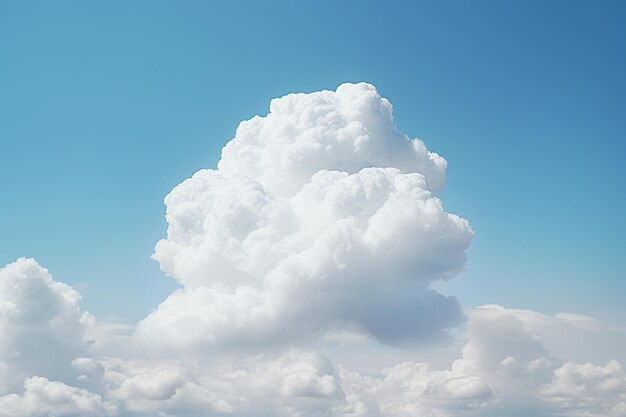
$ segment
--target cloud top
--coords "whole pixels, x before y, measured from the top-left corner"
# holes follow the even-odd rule
[[[269,114],[264,117],[257,116],[240,124],[234,137],[224,148],[217,168],[225,176],[244,174],[260,182],[273,194],[281,196],[292,196],[319,170],[339,171],[352,174],[369,167],[394,167],[405,173],[418,172],[424,176],[431,191],[441,190],[445,182],[446,161],[435,153],[428,151],[420,139],[411,139],[397,131],[390,102],[379,95],[375,87],[367,83],[341,84],[335,91],[322,91],[306,94],[290,94],[271,101]]]

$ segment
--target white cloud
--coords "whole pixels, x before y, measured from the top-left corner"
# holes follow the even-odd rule
[[[452,278],[463,270],[473,232],[466,220],[445,211],[437,195],[445,181],[446,161],[396,130],[389,103],[368,84],[344,84],[335,91],[291,95],[272,101],[269,115],[243,122],[224,150],[217,170],[200,170],[166,196],[168,235],[156,245],[154,259],[182,285],[136,326],[133,335],[111,334],[120,326],[99,322],[79,308],[79,294],[68,285],[57,282],[32,259],[21,259],[0,270],[0,417],[75,416],[141,416],[404,417],[501,416],[624,417],[626,413],[626,376],[619,363],[626,340],[624,331],[606,328],[593,318],[570,314],[549,315],[489,305],[463,312],[456,299],[431,290],[433,281]],[[462,323],[467,316],[467,339],[459,356],[445,366],[433,366],[424,350],[411,350],[423,341],[443,343],[448,330]],[[394,357],[393,366],[377,366],[364,354],[347,364],[337,359],[352,346]]]
[[[164,270],[184,286],[138,326],[137,337],[153,347],[153,340],[170,341],[175,350],[187,346],[204,349],[217,346],[262,345],[271,342],[293,343],[308,335],[317,337],[340,322],[357,325],[372,336],[391,344],[437,337],[463,320],[460,306],[454,297],[445,297],[428,288],[431,282],[456,276],[464,267],[472,232],[466,220],[445,212],[439,199],[432,192],[443,187],[446,163],[440,156],[427,151],[422,141],[409,139],[396,130],[388,101],[380,97],[372,86],[365,84],[344,84],[335,91],[291,95],[272,101],[269,115],[242,122],[235,137],[225,147],[217,170],[202,170],[175,188],[167,197],[168,237],[157,244],[154,256]]]
[[[106,390],[108,397],[121,404],[125,410],[133,412],[161,412],[177,415],[221,415],[227,413],[242,415],[292,416],[301,413],[308,415],[329,410],[343,395],[333,364],[323,354],[294,350],[268,355],[249,355],[237,356],[223,355],[213,361],[205,357],[161,359],[157,360],[125,360],[113,358],[83,359],[78,366],[85,370],[92,381],[96,381]]]
[[[552,381],[542,387],[540,394],[545,400],[553,404],[555,408],[566,410],[571,416],[600,416],[619,413],[626,401],[626,375],[618,361],[610,361],[603,366],[594,365],[589,363],[581,364],[568,362],[555,370]]]
[[[40,266],[32,259],[21,258],[0,270],[0,395],[20,387],[27,376],[38,375],[58,379],[67,378],[70,361],[76,356],[87,352],[91,344],[89,332],[93,324],[93,317],[79,309],[79,294],[68,285],[53,281],[48,271]]]
[[[590,318],[567,314],[546,315],[527,310],[508,309],[495,305],[488,305],[469,311],[469,340],[463,350],[463,357],[455,362],[452,367],[453,371],[465,373],[479,377],[492,388],[494,398],[498,400],[491,407],[496,413],[510,410],[521,415],[531,413],[542,415],[601,417],[620,409],[620,402],[626,401],[626,375],[617,360],[611,360],[604,366],[574,362],[578,358],[587,356],[588,352],[584,346],[592,343],[601,344],[604,331],[600,323]],[[618,355],[624,345],[613,346],[613,355]],[[568,345],[583,345],[582,349],[562,348]],[[559,343],[554,343],[554,334],[560,335]],[[563,352],[570,357],[562,357]]]
[[[218,169],[227,177],[243,174],[263,184],[272,194],[282,197],[294,195],[313,175],[321,170],[338,171],[352,174],[368,167],[395,167],[405,173],[418,172],[424,175],[431,190],[436,191],[442,188],[445,182],[446,161],[438,155],[427,150],[421,140],[411,140],[405,135],[397,131],[389,101],[381,97],[373,86],[365,83],[351,84],[347,83],[338,87],[336,91],[323,91],[307,94],[292,94],[272,100],[269,114],[264,117],[257,116],[240,124],[234,138],[224,147]]]
[[[587,355],[586,349],[575,352],[561,346],[579,342],[583,347],[606,332],[601,323],[590,318],[566,314],[544,315],[533,311],[508,309],[495,305],[485,306],[468,311],[468,338],[460,358],[447,369],[437,369],[428,364],[411,361],[369,372],[350,369],[334,360],[332,345],[311,348],[265,349],[265,353],[255,353],[256,348],[222,351],[210,356],[200,351],[174,351],[148,356],[128,345],[122,357],[80,356],[68,361],[75,354],[102,354],[102,343],[91,349],[85,338],[84,314],[78,307],[78,294],[67,285],[53,281],[48,272],[31,260],[21,259],[0,272],[4,307],[14,315],[3,316],[3,352],[19,350],[21,361],[10,363],[8,354],[3,353],[4,376],[26,376],[22,385],[0,395],[0,416],[25,417],[54,416],[137,416],[157,413],[174,416],[260,416],[397,417],[412,415],[428,417],[523,415],[582,417],[623,417],[626,403],[626,374],[616,360],[597,364],[575,361]],[[20,345],[39,337],[51,343],[49,352],[40,344],[36,354]],[[377,343],[371,339],[343,337],[343,343]],[[56,374],[64,380],[53,380],[38,373]],[[562,335],[560,344],[550,340],[553,333]],[[188,322],[184,331],[193,332],[196,324]],[[566,359],[559,355],[564,352],[575,355]],[[12,325],[24,326],[20,333]],[[20,320],[10,321],[18,313]],[[618,344],[613,353],[621,351]]]
[[[104,400],[98,395],[91,393],[86,390],[66,385],[57,381],[51,381],[43,377],[30,377],[24,383],[24,391],[23,395],[11,394],[0,397],[0,417],[35,417],[58,416],[111,416],[119,414],[116,406],[110,402]]]
[[[352,372],[344,372],[342,383],[348,393],[345,403],[336,408],[341,411],[336,415],[347,416],[384,416],[397,417],[410,415],[431,416],[442,416],[455,415],[472,410],[472,414],[490,400],[491,388],[478,377],[447,371],[437,371],[422,363],[406,362],[384,370],[378,376],[368,376]]]

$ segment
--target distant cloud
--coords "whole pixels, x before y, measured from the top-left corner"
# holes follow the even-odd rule
[[[103,400],[101,396],[91,393],[86,390],[66,385],[57,381],[50,381],[43,377],[30,377],[24,383],[24,391],[22,395],[12,394],[0,397],[0,417],[78,416],[92,417],[99,416],[118,416],[119,410],[113,403]]]
[[[5,392],[22,387],[25,378],[34,375],[58,379],[70,377],[68,371],[71,361],[77,356],[88,354],[91,343],[89,334],[93,324],[93,317],[79,309],[80,295],[68,285],[54,281],[48,271],[40,266],[32,259],[21,258],[0,270],[0,392]]]
[[[335,91],[291,95],[272,101],[269,115],[243,122],[224,150],[217,170],[200,170],[166,196],[168,235],[156,245],[154,259],[182,285],[125,336],[79,309],[80,295],[69,286],[55,281],[35,260],[22,258],[0,270],[0,417],[168,415],[172,416],[373,417],[531,416],[620,417],[626,416],[626,375],[616,357],[620,348],[599,350],[597,339],[610,336],[599,321],[574,314],[549,315],[491,305],[463,311],[456,298],[437,293],[430,286],[434,281],[452,278],[463,270],[473,233],[467,221],[445,211],[437,195],[445,183],[446,160],[427,150],[422,142],[397,132],[389,103],[370,84],[344,84]],[[374,370],[367,362],[355,369],[335,360],[334,343],[350,346],[373,345],[392,353],[423,343],[450,343],[449,329],[467,323],[463,352],[445,369],[438,369],[425,358]]]
[[[32,260],[21,259],[0,271],[3,292],[2,307],[11,305],[12,311],[19,311],[28,340],[21,337],[24,332],[5,330],[13,325],[6,320],[2,322],[3,337],[0,341],[3,357],[2,390],[0,394],[0,416],[22,417],[65,416],[131,416],[154,413],[176,416],[365,416],[399,417],[409,415],[448,417],[463,415],[491,417],[503,415],[623,417],[626,409],[626,374],[617,360],[596,364],[572,361],[556,354],[565,347],[557,345],[555,351],[549,350],[547,332],[562,334],[561,344],[597,343],[604,330],[599,322],[587,317],[562,314],[550,316],[527,310],[514,310],[495,305],[468,310],[468,336],[461,357],[453,362],[449,369],[436,369],[427,363],[405,362],[369,373],[349,369],[333,359],[332,349],[323,347],[264,349],[262,354],[252,345],[248,350],[222,351],[215,355],[186,350],[144,354],[128,340],[115,339],[115,350],[126,352],[116,357],[107,356],[107,343],[88,343],[76,292],[66,285],[53,281],[47,272]],[[50,302],[35,303],[36,297],[56,299],[58,308],[49,308]],[[30,339],[40,350],[36,352],[21,344]],[[59,308],[75,320],[59,320]],[[364,340],[356,338],[347,343],[361,344]],[[88,327],[100,325],[91,318]],[[613,353],[620,352],[621,345],[616,345]],[[107,337],[105,333],[94,332],[99,337]],[[19,357],[20,361],[10,362],[11,357]],[[586,355],[584,348],[577,356]]]

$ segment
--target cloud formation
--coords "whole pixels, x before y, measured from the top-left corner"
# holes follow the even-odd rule
[[[80,295],[70,286],[53,280],[49,272],[40,266],[32,259],[21,258],[0,270],[0,416],[23,417],[69,415],[92,416],[117,414],[117,407],[96,394],[64,383],[75,381],[76,375],[71,366],[75,357],[90,354],[93,343],[91,336],[94,331],[95,322],[93,317],[79,308]]]
[[[295,195],[318,171],[335,171],[355,174],[367,167],[394,167],[404,173],[417,172],[424,176],[430,190],[437,191],[444,187],[445,179],[446,161],[435,153],[428,151],[420,139],[411,139],[397,131],[389,101],[381,97],[373,85],[363,83],[353,84],[347,83],[339,86],[335,91],[323,91],[306,94],[291,94],[271,101],[269,114],[264,117],[257,116],[240,124],[234,138],[224,148],[217,169],[227,177],[242,174],[262,184],[274,195],[284,197]]]
[[[383,342],[394,344],[436,337],[463,320],[457,299],[440,295],[428,287],[432,281],[451,278],[463,270],[473,231],[466,220],[446,212],[435,194],[445,183],[445,159],[427,150],[420,139],[411,139],[397,131],[389,103],[369,84],[344,84],[334,91],[290,95],[272,101],[269,115],[242,122],[234,138],[224,147],[217,170],[203,169],[177,187],[166,197],[168,237],[157,244],[154,257],[165,271],[184,286],[139,325],[137,335],[151,345],[153,339],[172,341],[174,350],[189,347],[204,349],[217,346],[262,345],[271,342],[293,343],[308,335],[318,335],[338,326],[354,325]]]
[[[89,334],[93,324],[93,317],[79,309],[80,295],[68,285],[54,281],[48,271],[40,266],[32,259],[21,258],[0,270],[0,395],[22,386],[25,378],[32,375],[36,375],[59,379],[67,377],[70,363],[74,357],[88,353],[91,343]]]
[[[22,395],[12,394],[0,397],[0,417],[27,417],[50,416],[111,416],[118,415],[119,410],[113,403],[103,400],[101,396],[91,393],[87,390],[69,386],[57,381],[50,381],[43,377],[30,377],[24,383],[24,391]]]
[[[573,362],[571,358],[566,361],[559,353],[565,351],[574,357],[586,356],[583,348],[578,352],[571,349],[564,350],[562,345],[571,345],[593,343],[601,347],[607,331],[591,318],[573,315],[563,315],[547,316],[533,311],[508,309],[495,305],[489,305],[469,311],[469,340],[463,349],[463,357],[452,364],[452,371],[476,375],[492,387],[494,397],[502,403],[494,409],[511,410],[511,415],[599,416],[616,415],[626,402],[626,375],[617,360],[608,360],[605,365]],[[622,349],[625,334],[623,330],[618,330],[622,344],[614,346],[612,354],[618,354]],[[561,339],[558,344],[551,346],[550,333],[560,335]]]
[[[179,185],[166,197],[168,233],[156,246],[154,259],[182,285],[136,326],[132,335],[110,335],[109,327],[79,308],[80,295],[69,286],[53,280],[48,271],[33,260],[22,258],[0,270],[0,417],[89,416],[121,416],[362,417],[551,416],[574,417],[626,417],[626,375],[618,359],[626,340],[624,330],[608,329],[592,318],[570,314],[549,315],[491,305],[463,311],[455,298],[437,293],[430,285],[437,280],[450,279],[463,270],[473,232],[466,220],[445,211],[437,195],[445,183],[446,160],[396,130],[390,104],[369,84],[344,84],[334,91],[290,95],[272,101],[269,115],[243,122],[224,149],[217,170],[204,169]],[[446,366],[433,366],[424,354],[378,369],[366,361],[350,366],[336,359],[336,343],[360,349],[377,349],[408,356],[419,343],[449,343],[449,330],[466,322],[460,354]]]
[[[527,310],[514,310],[491,304],[467,311],[467,339],[461,356],[446,369],[438,369],[424,362],[408,361],[385,368],[366,372],[349,368],[334,359],[332,347],[266,349],[263,353],[237,351],[208,355],[204,352],[182,351],[151,355],[133,349],[131,339],[121,341],[115,350],[126,352],[115,357],[107,355],[106,343],[90,343],[84,330],[84,313],[80,312],[77,293],[67,285],[53,281],[48,272],[31,260],[21,259],[0,271],[4,292],[3,307],[11,303],[12,311],[19,311],[23,320],[19,323],[29,329],[29,337],[36,338],[39,331],[43,340],[60,341],[35,355],[24,347],[20,362],[10,363],[9,356],[3,353],[3,381],[5,388],[0,397],[0,416],[22,417],[65,416],[136,416],[158,414],[174,416],[261,416],[396,417],[415,415],[430,417],[475,416],[493,417],[506,414],[512,416],[623,417],[626,409],[626,374],[617,360],[595,363],[574,361],[587,355],[586,343],[602,343],[609,333],[615,333],[624,341],[625,331],[604,328],[600,323],[588,317],[561,314],[550,316]],[[6,353],[6,346],[18,347],[25,340],[20,332],[4,332],[0,343]],[[57,308],[41,308],[35,300],[55,299]],[[365,339],[352,339],[355,346],[372,342]],[[69,311],[74,319],[68,321],[59,311]],[[614,345],[612,355],[618,355],[623,344]],[[67,348],[61,342],[69,333],[77,337],[69,338]],[[578,351],[565,348],[575,344],[583,345]],[[555,333],[562,335],[558,343],[549,336]],[[98,326],[91,317],[89,326]],[[19,387],[14,382],[23,376]],[[574,357],[562,358],[564,352]],[[107,334],[94,332],[100,338]]]

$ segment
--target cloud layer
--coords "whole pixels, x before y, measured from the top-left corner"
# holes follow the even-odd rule
[[[90,330],[93,326],[93,317],[79,309],[79,294],[68,285],[54,281],[48,271],[40,266],[32,259],[22,258],[0,270],[0,394],[22,386],[25,378],[32,375],[38,375],[58,379],[62,379],[68,376],[67,371],[72,360],[77,356],[87,354],[92,343],[89,336]]]
[[[80,295],[72,288],[57,281],[32,259],[20,259],[0,270],[0,417],[77,416],[169,416],[386,417],[511,416],[626,417],[626,375],[617,359],[626,341],[624,330],[607,329],[592,318],[568,314],[549,315],[491,305],[463,311],[456,298],[436,293],[430,285],[437,280],[451,279],[463,270],[473,232],[466,220],[445,211],[437,195],[445,183],[446,160],[396,129],[390,104],[369,84],[345,84],[332,91],[289,95],[272,101],[269,115],[242,122],[234,138],[225,146],[217,169],[203,169],[176,187],[166,198],[168,235],[157,244],[154,256],[163,270],[182,285],[136,326],[130,336],[111,335],[107,326],[79,308]],[[351,367],[337,360],[337,344],[346,349],[381,351],[414,358],[379,369],[364,360]],[[437,367],[414,348],[428,343],[435,347],[452,341],[450,330],[466,323],[466,334],[456,336],[463,347],[447,367]]]
[[[264,349],[263,353],[238,351],[220,352],[217,356],[198,351],[148,355],[132,347],[132,337],[119,343],[126,347],[125,354],[109,357],[103,343],[91,343],[87,336],[96,322],[79,311],[77,293],[66,285],[53,281],[47,271],[29,259],[21,259],[0,271],[3,293],[2,305],[20,313],[24,319],[21,323],[28,328],[28,338],[22,338],[20,332],[6,332],[14,316],[2,316],[3,391],[0,395],[0,416],[22,417],[55,416],[135,416],[161,414],[175,416],[269,416],[398,417],[410,415],[445,417],[464,415],[492,417],[503,415],[517,416],[622,417],[626,415],[626,374],[616,359],[593,363],[571,360],[589,355],[585,345],[605,343],[610,337],[621,342],[600,356],[618,355],[626,338],[624,330],[604,328],[599,322],[587,317],[561,314],[550,316],[526,310],[514,310],[495,305],[484,306],[466,311],[468,321],[466,341],[461,356],[446,369],[437,369],[427,363],[411,361],[368,372],[351,369],[336,361],[331,347]],[[53,341],[48,352],[43,347],[36,353],[20,344],[38,340]],[[20,352],[20,361],[11,362],[10,350]],[[354,346],[371,343],[368,339],[352,339]],[[107,337],[105,332],[93,332],[99,337]],[[66,347],[61,340],[71,334]],[[26,316],[33,320],[27,327]]]

